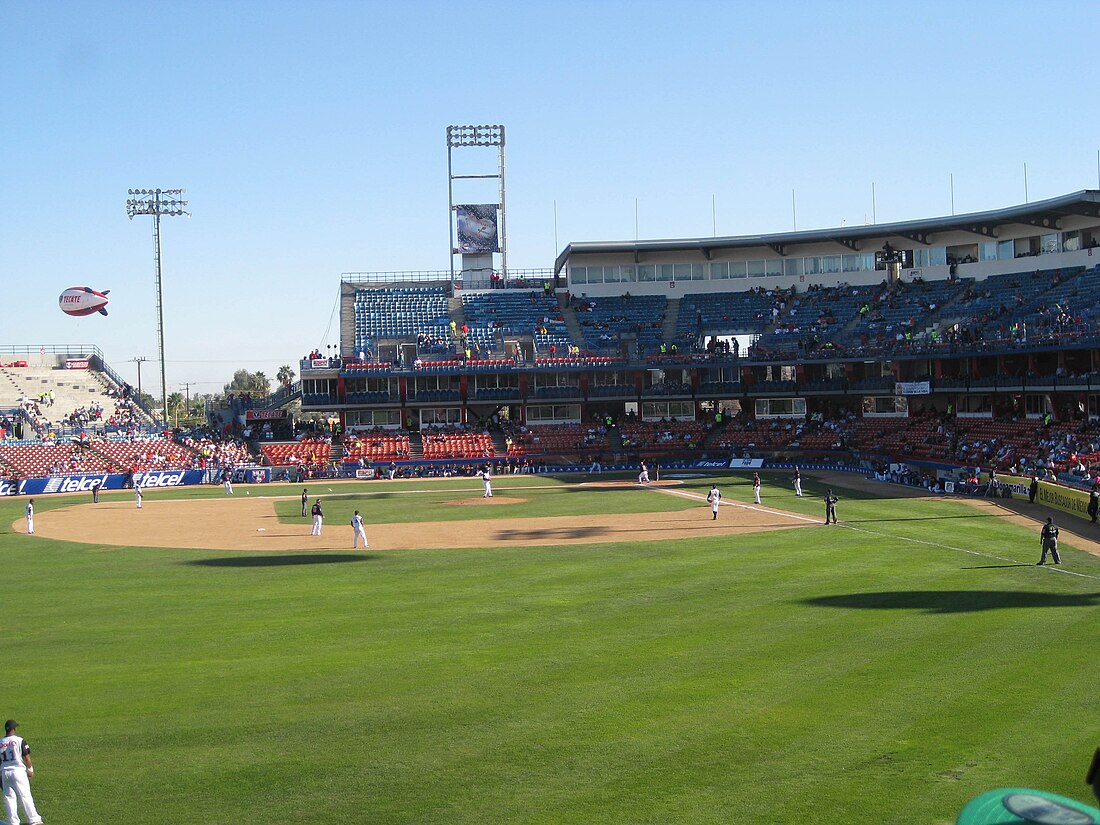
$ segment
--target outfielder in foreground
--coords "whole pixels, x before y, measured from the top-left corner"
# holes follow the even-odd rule
[[[711,506],[712,516],[712,520],[716,520],[718,514],[721,498],[721,493],[715,484],[712,487],[708,494],[707,499]]]
[[[360,538],[363,544],[364,548],[370,548],[365,531],[363,520],[358,510],[355,510],[351,522],[353,529],[353,549],[357,549]]]
[[[5,722],[5,736],[0,742],[0,772],[7,820],[10,825],[19,825],[20,821],[17,811],[17,800],[22,806],[29,825],[38,825],[44,821],[37,811],[31,792],[29,779],[34,773],[29,746],[22,738],[15,734],[17,723],[10,719]]]

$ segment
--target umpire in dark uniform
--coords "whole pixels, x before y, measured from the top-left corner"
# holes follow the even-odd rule
[[[1056,565],[1060,564],[1060,557],[1058,551],[1058,541],[1059,529],[1053,522],[1052,517],[1048,517],[1046,523],[1043,527],[1041,533],[1042,552],[1041,559],[1037,566],[1045,565],[1048,552],[1052,555],[1053,561]]]
[[[837,523],[835,506],[838,500],[830,487],[827,492],[824,498],[826,509],[826,517],[825,524],[833,524]]]
[[[304,488],[301,495],[302,517],[307,517],[308,493],[308,489]]]

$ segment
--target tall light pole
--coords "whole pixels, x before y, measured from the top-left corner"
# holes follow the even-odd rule
[[[138,215],[153,215],[153,231],[155,266],[155,289],[159,354],[160,358],[162,411],[165,427],[168,422],[166,372],[165,366],[161,254],[160,219],[162,215],[170,216],[191,215],[183,209],[189,204],[182,197],[185,189],[150,190],[144,189],[132,189],[127,191],[131,198],[126,201],[127,215],[131,220]]]

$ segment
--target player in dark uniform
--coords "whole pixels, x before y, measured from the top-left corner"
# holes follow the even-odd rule
[[[1058,541],[1059,529],[1053,522],[1052,517],[1048,517],[1046,523],[1043,527],[1041,533],[1042,553],[1040,562],[1036,565],[1045,565],[1048,552],[1052,555],[1053,561],[1056,565],[1060,564],[1060,557],[1058,551]]]
[[[308,495],[308,490],[304,488],[301,495],[302,517],[307,517]]]
[[[824,498],[826,509],[826,517],[825,524],[833,524],[837,523],[835,506],[838,500],[830,487],[827,492]]]
[[[1098,520],[1098,511],[1100,511],[1100,486],[1093,484],[1090,493],[1090,498],[1087,507],[1087,513],[1090,517],[1091,523],[1096,524]]]

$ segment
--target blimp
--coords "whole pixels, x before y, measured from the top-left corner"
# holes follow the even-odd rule
[[[60,309],[67,314],[74,316],[86,316],[97,312],[103,315],[107,316],[106,306],[109,300],[107,296],[110,290],[99,291],[86,287],[72,287],[62,292],[59,298]]]

